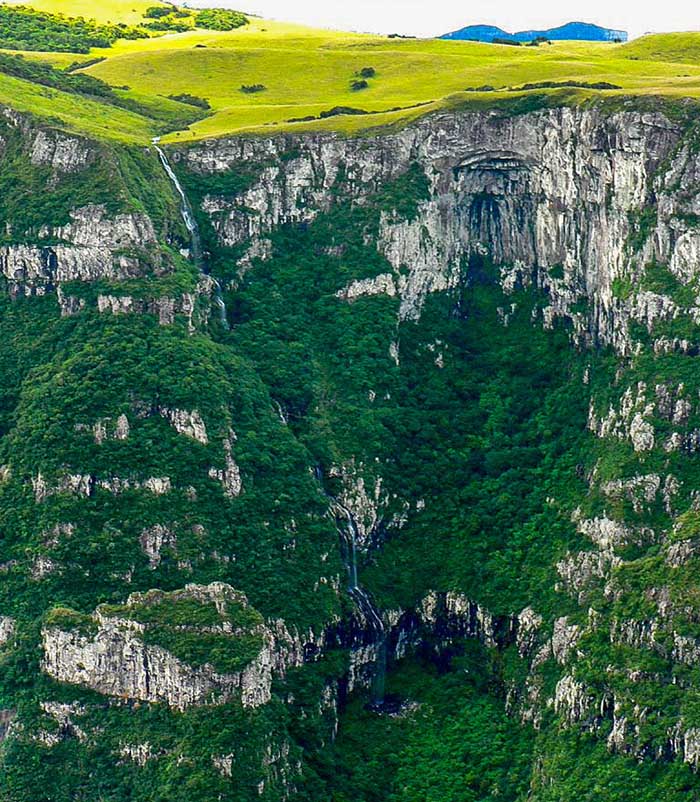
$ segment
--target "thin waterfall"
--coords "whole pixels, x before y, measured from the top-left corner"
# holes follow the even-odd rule
[[[380,708],[384,705],[387,655],[387,634],[384,622],[372,598],[359,583],[358,578],[357,551],[358,535],[356,522],[350,510],[335,499],[336,506],[346,518],[349,541],[349,556],[346,566],[349,578],[349,585],[348,592],[364,615],[374,632],[376,639],[376,659],[371,690],[372,704],[374,708]]]
[[[226,307],[220,283],[210,275],[209,268],[205,258],[198,224],[191,205],[183,187],[172,167],[164,150],[157,143],[159,138],[154,138],[153,144],[159,156],[163,168],[181,199],[181,215],[190,237],[190,253],[192,261],[201,273],[210,277],[214,284],[214,294],[215,302],[219,310],[220,321],[225,330],[229,329]]]
[[[323,481],[323,470],[317,465],[314,470],[315,476],[322,492],[331,503],[336,518],[343,517],[347,522],[347,538],[348,548],[345,557],[345,566],[348,573],[348,593],[362,613],[375,634],[376,659],[371,689],[372,707],[377,710],[383,709],[385,700],[385,682],[387,662],[387,634],[383,619],[372,598],[360,584],[358,578],[357,544],[359,539],[356,521],[351,511],[336,498],[331,496],[326,492]]]

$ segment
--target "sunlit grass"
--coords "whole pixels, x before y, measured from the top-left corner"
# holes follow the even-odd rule
[[[530,82],[557,81],[607,82],[621,87],[623,92],[700,96],[700,66],[630,58],[621,46],[603,43],[563,43],[535,48],[433,40],[400,40],[314,30],[256,20],[251,28],[227,34],[196,32],[145,42],[120,43],[112,55],[87,71],[113,84],[126,85],[142,93],[157,91],[165,95],[185,92],[204,98],[212,105],[212,116],[167,139],[178,141],[260,128],[271,130],[300,126],[289,121],[345,105],[371,112],[389,112],[429,103],[433,109],[452,95],[487,85],[495,88],[494,97]],[[334,118],[314,127],[356,130],[377,124],[373,116]],[[352,92],[351,83],[363,67],[371,67],[377,72],[367,89]],[[250,96],[240,91],[241,85],[264,84],[266,91]]]
[[[59,127],[98,138],[114,139],[129,143],[145,143],[156,133],[156,126],[152,120],[129,111],[86,98],[38,85],[0,73],[0,104],[9,106],[21,112],[27,112],[52,121]]]

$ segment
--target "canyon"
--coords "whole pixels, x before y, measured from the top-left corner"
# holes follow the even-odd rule
[[[4,187],[20,169],[53,200],[50,217],[4,213],[1,364],[11,366],[0,389],[0,528],[0,651],[5,669],[0,698],[0,738],[16,800],[37,751],[66,772],[62,799],[88,787],[80,768],[93,759],[118,793],[133,785],[142,799],[342,799],[329,764],[350,747],[343,734],[360,720],[398,733],[402,727],[430,728],[405,672],[423,671],[448,709],[460,683],[499,708],[526,757],[522,782],[533,800],[574,799],[567,738],[583,745],[575,758],[592,773],[612,770],[665,800],[700,794],[700,698],[698,609],[700,384],[695,366],[700,340],[700,156],[694,107],[600,101],[583,106],[441,111],[402,126],[350,138],[333,132],[221,138],[182,145],[120,146],[64,133],[5,108],[0,125]]]

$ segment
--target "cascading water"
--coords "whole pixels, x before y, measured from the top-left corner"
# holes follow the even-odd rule
[[[376,637],[376,659],[371,691],[372,706],[378,709],[383,706],[385,694],[385,682],[387,655],[387,634],[383,620],[371,597],[358,582],[357,552],[358,532],[356,523],[351,511],[335,499],[335,504],[346,519],[349,544],[349,554],[346,563],[349,579],[348,592],[364,615],[373,630]]]
[[[377,710],[383,709],[385,701],[385,683],[387,659],[387,633],[381,614],[370,596],[359,583],[357,557],[358,531],[355,519],[351,511],[336,498],[332,497],[326,492],[323,481],[323,472],[320,466],[315,467],[315,476],[323,493],[330,502],[337,518],[343,517],[347,522],[347,538],[348,548],[345,557],[345,566],[348,573],[348,593],[365,617],[376,637],[376,659],[371,691],[372,707]]]
[[[154,138],[153,144],[159,156],[163,168],[181,199],[181,214],[183,221],[190,236],[190,253],[192,260],[201,273],[210,277],[214,283],[215,297],[215,302],[219,310],[221,325],[227,330],[229,329],[226,306],[224,301],[221,287],[218,281],[210,275],[201,242],[201,238],[198,225],[193,210],[186,193],[171,165],[164,150],[158,144],[158,138]]]

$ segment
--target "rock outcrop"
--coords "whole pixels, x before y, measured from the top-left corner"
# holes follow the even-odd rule
[[[66,629],[48,624],[43,631],[43,671],[62,682],[86,686],[106,695],[152,702],[162,702],[181,711],[193,705],[219,704],[234,697],[239,698],[244,706],[255,707],[270,702],[272,673],[271,636],[261,624],[252,631],[261,639],[258,654],[238,672],[217,671],[210,663],[192,666],[163,647],[148,641],[149,625],[147,611],[157,604],[172,605],[175,610],[182,601],[215,605],[222,617],[219,624],[204,628],[184,623],[173,625],[175,631],[187,635],[198,632],[217,635],[235,649],[237,639],[251,634],[231,630],[226,617],[227,605],[248,606],[245,597],[223,583],[216,583],[206,587],[191,585],[180,591],[169,594],[155,591],[149,594],[133,594],[118,612],[99,607],[94,616],[94,632],[86,633],[80,629]]]

